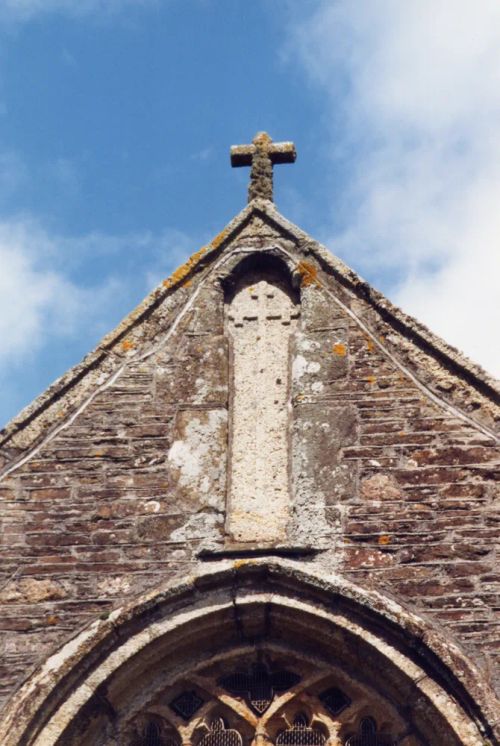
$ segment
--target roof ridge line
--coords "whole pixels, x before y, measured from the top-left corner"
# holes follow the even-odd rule
[[[112,330],[106,334],[92,351],[55,381],[7,424],[0,432],[0,448],[8,444],[11,439],[40,416],[56,401],[60,399],[91,372],[107,360],[114,360],[118,364],[133,359],[123,355],[115,346],[121,342],[128,332],[203,267],[226,246],[254,215],[260,216],[291,237],[305,253],[311,253],[330,271],[337,280],[368,302],[381,316],[412,341],[416,338],[418,346],[447,367],[451,367],[456,374],[497,404],[500,397],[497,381],[484,370],[432,332],[423,324],[397,307],[382,293],[374,288],[337,256],[281,214],[271,201],[255,198],[246,206],[206,245],[195,252],[165,280],[161,283]],[[454,407],[429,389],[423,382],[418,384],[446,407]],[[462,413],[467,420],[480,427],[485,427],[466,414]],[[392,358],[392,354],[385,347],[381,347],[384,353]],[[399,367],[410,375],[406,368],[394,358]],[[486,431],[490,437],[494,432],[486,427]],[[117,372],[115,368],[109,372],[112,377]],[[48,435],[52,432],[58,427],[49,429]]]

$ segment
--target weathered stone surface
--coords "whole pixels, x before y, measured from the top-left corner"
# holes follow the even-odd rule
[[[290,402],[289,353],[290,337],[295,330],[299,313],[289,288],[271,276],[253,271],[243,279],[227,308],[227,325],[231,337],[232,363],[231,441],[229,451],[230,472],[229,511],[227,526],[228,533],[235,542],[253,542],[274,543],[286,540],[286,529],[290,511],[289,464],[289,418]]]
[[[362,481],[360,493],[362,497],[372,500],[396,500],[402,498],[402,492],[394,478],[386,474],[376,474]]]
[[[245,548],[292,553],[320,573],[336,572],[346,580],[394,600],[426,620],[439,638],[457,644],[479,668],[485,682],[498,681],[498,492],[498,447],[493,428],[499,417],[490,381],[369,289],[354,274],[282,220],[270,207],[256,204],[240,221],[171,279],[87,363],[7,430],[3,456],[5,467],[0,484],[2,518],[0,638],[3,662],[0,696],[5,699],[20,686],[27,673],[81,629],[163,582],[196,575],[208,557],[214,564],[242,536],[230,535],[231,418],[234,411],[233,354],[224,303],[226,288],[240,259],[254,251],[282,257],[283,274],[300,297],[300,316],[287,331],[288,343],[280,347],[280,369],[293,383],[280,405],[281,456],[276,466],[264,438],[260,456],[267,483],[279,474],[285,519],[269,541],[246,531]],[[276,508],[267,494],[258,495],[264,517]],[[322,551],[301,555],[301,549]],[[251,417],[256,428],[261,417]]]
[[[0,603],[36,603],[46,601],[59,600],[65,598],[68,594],[61,583],[48,579],[25,578],[17,581],[13,580],[8,583],[0,592]]]

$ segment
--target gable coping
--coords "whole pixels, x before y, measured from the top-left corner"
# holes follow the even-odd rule
[[[200,249],[158,286],[129,314],[113,330],[103,337],[95,349],[48,387],[45,391],[8,423],[0,433],[0,446],[7,449],[5,463],[31,448],[41,437],[61,428],[63,419],[69,416],[73,419],[82,409],[81,400],[94,384],[96,391],[85,400],[90,401],[97,391],[112,384],[126,364],[134,359],[127,355],[126,335],[146,318],[171,295],[214,260],[223,250],[255,217],[265,220],[274,228],[292,238],[304,254],[314,256],[337,281],[369,303],[381,317],[426,353],[431,355],[460,378],[498,405],[500,398],[499,382],[457,350],[432,332],[424,325],[398,308],[330,251],[280,214],[272,202],[256,198],[246,207],[208,244]],[[447,410],[459,415],[487,435],[496,439],[494,432],[432,392],[382,345],[351,310],[331,294],[332,298],[370,335],[385,355],[416,382],[430,397]],[[45,417],[58,402],[61,407],[54,417]],[[80,386],[88,377],[92,378],[80,392]]]

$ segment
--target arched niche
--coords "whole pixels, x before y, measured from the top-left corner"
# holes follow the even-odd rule
[[[291,516],[290,450],[291,398],[291,343],[300,318],[300,297],[288,268],[282,259],[270,254],[256,252],[246,257],[237,264],[225,281],[225,328],[230,350],[230,381],[228,485],[226,532],[233,544],[273,545],[284,541]]]
[[[241,746],[262,740],[275,744],[302,743],[292,731],[298,721],[308,738],[332,746],[397,743],[403,746],[478,746],[494,743],[495,701],[485,682],[464,656],[416,617],[375,593],[368,593],[340,579],[314,576],[285,561],[224,562],[177,586],[165,587],[89,626],[44,664],[13,698],[0,729],[0,741],[7,746],[99,746],[129,746],[126,740],[136,723],[147,717],[160,719],[173,742],[203,746],[225,746],[210,730],[218,717],[223,719],[226,728],[240,736]],[[226,683],[229,676],[250,676],[258,664],[271,676],[275,690],[264,708],[253,705],[248,695]],[[186,717],[172,705],[188,693],[199,699],[199,705]]]

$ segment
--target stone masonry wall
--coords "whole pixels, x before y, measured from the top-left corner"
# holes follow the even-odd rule
[[[442,394],[449,402],[464,383],[440,376],[441,391],[429,392],[412,378],[414,371],[424,383],[429,366],[420,373],[405,340],[360,297],[344,287],[292,242],[261,231],[257,237],[249,232],[224,251],[282,245],[295,253],[301,285],[301,314],[291,350],[291,518],[286,545],[320,549],[314,558],[303,559],[380,591],[428,619],[464,649],[492,679],[499,668],[498,604],[500,577],[495,567],[499,514],[494,515],[495,440],[458,412],[434,399]],[[40,661],[86,623],[154,585],[188,574],[200,560],[199,551],[224,549],[230,369],[221,273],[208,270],[177,292],[183,304],[197,288],[196,302],[180,317],[166,344],[155,349],[153,343],[165,330],[160,327],[128,350],[129,363],[113,384],[99,391],[75,419],[0,482],[4,542],[1,555],[0,638],[2,647],[1,694],[4,700]],[[490,412],[484,412],[483,421],[492,423]],[[365,329],[344,309],[356,314]]]

